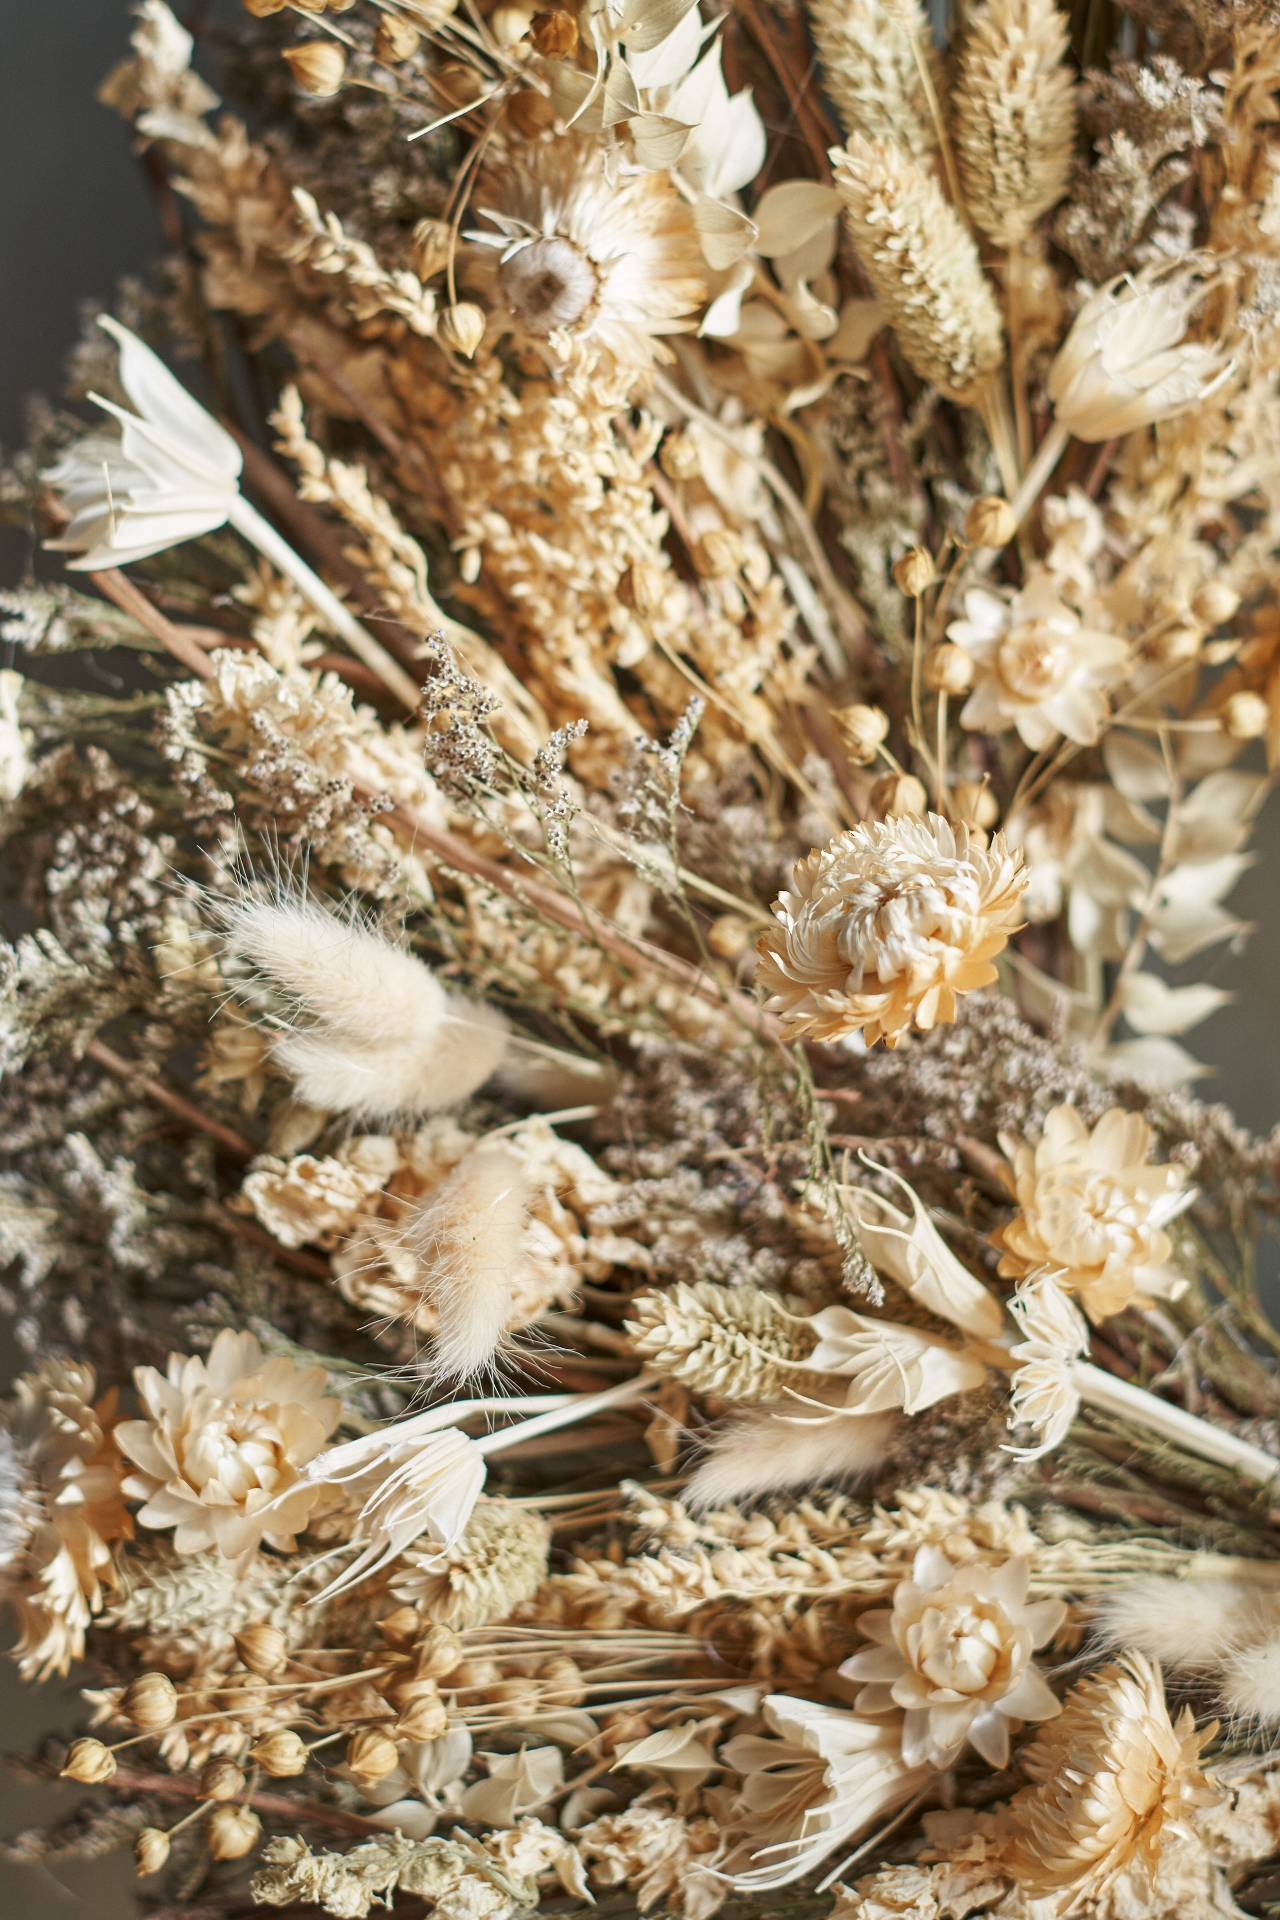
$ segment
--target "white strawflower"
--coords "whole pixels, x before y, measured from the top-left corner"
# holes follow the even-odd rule
[[[147,1527],[174,1528],[174,1548],[181,1554],[217,1547],[230,1560],[248,1559],[261,1542],[288,1551],[314,1506],[320,1488],[302,1477],[302,1471],[320,1452],[341,1414],[341,1401],[324,1395],[328,1377],[321,1367],[298,1370],[287,1357],[265,1358],[255,1337],[226,1329],[218,1335],[206,1360],[171,1354],[166,1377],[150,1366],[135,1370],[135,1381],[147,1418],[120,1423],[115,1433],[121,1449],[138,1468],[125,1483],[125,1491],[146,1501],[137,1518]]]
[[[998,972],[990,963],[1021,923],[1022,866],[998,833],[986,848],[963,827],[932,814],[925,820],[901,816],[847,830],[794,866],[793,891],[781,894],[772,909],[779,925],[761,937],[758,976],[769,1011],[779,1013],[789,1033],[834,1041],[861,1030],[869,1045],[882,1037],[894,1048],[913,1024],[923,1032],[955,1018],[956,994],[991,983]]]
[[[1053,1270],[1058,1285],[1075,1295],[1094,1322],[1122,1311],[1131,1301],[1171,1296],[1184,1284],[1168,1263],[1173,1250],[1166,1226],[1196,1198],[1181,1166],[1151,1164],[1152,1132],[1141,1116],[1113,1107],[1089,1130],[1074,1107],[1062,1105],[1049,1112],[1037,1146],[1010,1136],[1000,1141],[1012,1165],[1006,1177],[1021,1210],[991,1237],[1003,1251],[999,1272],[1017,1279],[1047,1268]]]
[[[1084,304],[1051,367],[1047,384],[1059,425],[1080,440],[1098,443],[1171,416],[1209,397],[1230,377],[1233,367],[1215,346],[1186,340],[1188,325],[1207,288],[1198,261],[1148,267],[1137,275],[1122,275],[1104,285]]]
[[[867,1682],[857,1700],[858,1711],[874,1715],[903,1707],[902,1755],[907,1764],[949,1767],[967,1742],[994,1768],[1008,1765],[1010,1726],[1048,1719],[1060,1712],[1060,1705],[1031,1659],[1032,1652],[1051,1638],[1065,1618],[1066,1602],[1055,1600],[1026,1604],[1031,1561],[1015,1557],[998,1566],[972,1565],[959,1569],[941,1549],[926,1545],[916,1554],[911,1579],[898,1583],[891,1610],[877,1609],[861,1614],[858,1629],[877,1644],[844,1662],[840,1673]]]
[[[1050,575],[1040,572],[1010,601],[982,588],[971,589],[964,596],[965,617],[949,624],[947,634],[978,664],[978,678],[960,716],[965,729],[996,733],[1015,726],[1023,742],[1035,752],[1050,746],[1061,734],[1081,745],[1094,744],[1108,707],[1105,690],[1122,677],[1128,660],[1128,645],[1116,635],[1086,627],[1076,613],[1063,602]]]

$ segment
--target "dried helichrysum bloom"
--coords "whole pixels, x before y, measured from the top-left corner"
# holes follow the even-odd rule
[[[65,1764],[59,1775],[83,1784],[98,1785],[110,1780],[117,1771],[117,1763],[113,1754],[103,1743],[92,1737],[81,1737],[72,1742]]]
[[[1165,1227],[1196,1198],[1180,1165],[1151,1164],[1152,1131],[1140,1115],[1112,1107],[1090,1131],[1074,1106],[1060,1105],[1049,1111],[1037,1146],[1005,1135],[1000,1141],[1011,1165],[1005,1177],[1020,1210],[991,1236],[1001,1250],[1000,1274],[1020,1279],[1047,1268],[1062,1289],[1076,1294],[1089,1318],[1096,1321],[1121,1312],[1131,1301],[1174,1296],[1184,1284],[1169,1263],[1174,1248]]]
[[[22,1633],[16,1650],[24,1677],[38,1679],[65,1672],[83,1654],[85,1629],[102,1604],[102,1581],[110,1582],[114,1543],[132,1536],[132,1522],[121,1492],[126,1468],[113,1435],[117,1418],[115,1390],[94,1403],[95,1377],[92,1367],[49,1358],[35,1371],[17,1376],[10,1399],[0,1404],[0,1592],[14,1605]]]
[[[1070,22],[1051,0],[987,0],[968,14],[960,62],[951,96],[957,153],[967,208],[976,225],[999,245],[1013,248],[1065,193],[1075,153],[1075,78],[1066,60]]]
[[[905,596],[912,599],[920,598],[935,581],[936,571],[932,556],[924,549],[916,547],[910,549],[894,563],[892,571],[895,583]]]
[[[395,1580],[396,1596],[415,1603],[427,1618],[449,1629],[476,1628],[507,1619],[516,1607],[532,1597],[545,1577],[551,1545],[547,1525],[537,1513],[501,1499],[480,1499],[459,1539],[443,1552],[437,1549],[416,1554],[411,1547],[403,1556],[404,1571]],[[439,1661],[415,1666],[416,1673],[436,1672],[445,1654],[443,1641]],[[454,1667],[445,1667],[442,1678],[453,1674]],[[422,1643],[425,1658],[429,1643]]]
[[[958,696],[968,690],[973,681],[975,670],[974,658],[963,648],[953,642],[943,642],[929,651],[923,664],[923,677],[925,685],[932,691]]]
[[[891,771],[884,774],[874,783],[869,796],[869,809],[874,820],[881,822],[907,816],[924,818],[928,811],[928,795],[923,783],[914,775]]]
[[[265,1359],[253,1335],[223,1330],[205,1360],[171,1354],[167,1377],[150,1367],[136,1369],[135,1384],[148,1417],[123,1423],[117,1430],[119,1445],[137,1469],[125,1483],[125,1491],[147,1502],[137,1517],[148,1527],[173,1529],[177,1553],[196,1553],[215,1546],[230,1560],[250,1556],[263,1539],[278,1549],[289,1551],[320,1493],[318,1484],[301,1479],[300,1469],[317,1456],[341,1414],[341,1401],[325,1396],[328,1375],[319,1367],[298,1370],[286,1357]]]
[[[1004,548],[1017,532],[1017,521],[1010,503],[1000,496],[983,496],[973,502],[966,515],[964,529],[966,538],[972,545],[996,549]]]
[[[1136,1652],[1088,1677],[1068,1693],[1061,1715],[1020,1752],[1020,1763],[1035,1784],[1015,1795],[1006,1820],[1009,1837],[1001,1851],[1001,1864],[1027,1899],[1074,1905],[1099,1900],[1123,1872],[1132,1868],[1149,1887],[1157,1880],[1162,1848],[1186,1829],[1192,1816],[1221,1797],[1200,1769],[1200,1751],[1216,1732],[1216,1722],[1197,1733],[1191,1707],[1184,1707],[1176,1723],[1170,1720],[1160,1670]]]
[[[393,1771],[399,1763],[399,1751],[394,1740],[385,1733],[375,1728],[364,1728],[351,1737],[346,1750],[346,1764],[350,1772],[362,1781],[377,1781]]]
[[[257,1815],[248,1807],[226,1803],[212,1806],[205,1822],[206,1843],[213,1860],[239,1860],[253,1850],[261,1831],[261,1823]]]
[[[593,144],[567,138],[537,149],[537,166],[512,157],[482,175],[475,201],[492,228],[467,235],[482,255],[475,263],[493,313],[506,312],[526,336],[576,338],[622,367],[640,372],[670,357],[659,336],[690,329],[689,317],[704,299],[701,254],[691,213],[663,172],[610,167]]]
[[[148,1672],[135,1679],[126,1689],[119,1703],[119,1712],[145,1734],[157,1732],[171,1726],[176,1716],[178,1699],[177,1690],[168,1675],[158,1672]]]
[[[1061,1712],[1059,1703],[1030,1656],[1050,1639],[1065,1619],[1066,1603],[1057,1599],[1027,1604],[1030,1561],[1014,1557],[998,1567],[979,1565],[958,1569],[940,1548],[925,1545],[915,1556],[911,1578],[897,1584],[891,1610],[873,1610],[859,1615],[858,1629],[876,1645],[845,1662],[839,1671],[847,1677],[867,1681],[856,1702],[858,1711],[876,1715],[904,1708],[902,1754],[907,1763],[949,1767],[967,1742],[997,1770],[1008,1766],[1010,1729],[1025,1721],[1043,1721]]]
[[[938,133],[921,67],[934,58],[929,18],[917,0],[813,0],[809,10],[814,39],[821,60],[823,83],[839,114],[846,134],[900,142],[918,159],[927,160],[938,144]]]
[[[249,1750],[249,1758],[272,1778],[294,1777],[305,1771],[308,1759],[308,1751],[300,1736],[291,1728],[278,1728],[261,1737]]]
[[[710,1393],[734,1401],[762,1401],[777,1398],[816,1344],[810,1328],[785,1312],[779,1298],[750,1285],[726,1287],[709,1282],[679,1283],[670,1288],[638,1295],[632,1302],[626,1330],[646,1364],[672,1376],[697,1393]]]
[[[971,588],[964,596],[964,617],[950,623],[946,632],[978,665],[978,681],[959,718],[966,729],[994,733],[1014,726],[1025,744],[1038,752],[1062,735],[1082,745],[1093,744],[1109,708],[1105,690],[1122,678],[1129,661],[1128,643],[1116,635],[1084,626],[1078,614],[1064,603],[1052,575],[1040,571],[1009,601],[984,588]]]
[[[346,71],[346,57],[340,45],[332,41],[308,42],[283,50],[283,56],[288,63],[299,86],[316,97],[330,97],[341,89]]]
[[[888,717],[879,707],[863,704],[856,704],[849,707],[833,711],[832,717],[837,726],[842,744],[849,759],[854,765],[863,766],[872,764],[879,748],[888,736],[890,725]]]
[[[312,1107],[368,1118],[433,1111],[467,1099],[500,1064],[506,1049],[506,1023],[496,1011],[444,988],[429,967],[369,929],[299,899],[274,904],[246,897],[228,906],[221,916],[228,950],[262,974],[285,997],[293,1017],[272,1032],[272,1058],[293,1081],[299,1098]]]
[[[154,1827],[145,1827],[137,1836],[134,1842],[134,1853],[138,1877],[147,1877],[160,1871],[169,1859],[171,1844],[167,1833]]]
[[[484,310],[473,303],[462,302],[442,310],[436,335],[443,346],[468,358],[472,358],[484,337],[487,320]]]
[[[1197,259],[1189,263],[1178,261],[1111,280],[1084,303],[1050,369],[1047,384],[1058,424],[1077,438],[1091,443],[1109,439],[1174,415],[1206,399],[1230,377],[1234,366],[1216,346],[1186,340],[1189,323],[1205,294],[1205,280]]]
[[[846,150],[833,149],[834,184],[844,204],[851,237],[876,297],[883,303],[906,356],[919,376],[951,399],[963,404],[976,403],[1003,358],[1002,324],[995,300],[983,274],[974,241],[945,199],[936,179],[899,147],[854,136]]]
[[[869,1045],[882,1037],[894,1048],[913,1024],[922,1032],[955,1018],[956,995],[990,983],[997,975],[991,961],[1020,925],[1024,870],[998,834],[987,849],[973,845],[967,829],[930,814],[927,820],[903,817],[848,830],[795,865],[792,892],[781,894],[772,909],[779,925],[761,937],[758,976],[769,1011],[779,1014],[788,1033],[832,1041],[861,1030]]]

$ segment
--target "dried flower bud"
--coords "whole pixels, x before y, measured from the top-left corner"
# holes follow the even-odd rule
[[[138,1877],[146,1877],[160,1871],[168,1861],[171,1849],[168,1833],[153,1827],[146,1827],[139,1832],[134,1841],[134,1852]]]
[[[697,571],[706,578],[719,578],[732,576],[740,570],[745,559],[745,548],[741,537],[735,530],[727,528],[711,528],[697,543],[693,556]]]
[[[419,278],[425,281],[446,267],[450,251],[452,230],[448,222],[425,217],[414,226],[412,238],[412,255]]]
[[[1203,630],[1198,626],[1179,622],[1156,635],[1151,644],[1150,650],[1157,661],[1164,665],[1174,665],[1195,660],[1200,653],[1203,642]]]
[[[288,63],[299,86],[315,97],[330,97],[340,90],[346,72],[346,59],[342,48],[334,42],[318,41],[284,49],[283,56]]]
[[[252,1673],[267,1678],[280,1672],[287,1663],[287,1643],[283,1632],[265,1621],[252,1623],[233,1638],[240,1660]]]
[[[923,677],[928,688],[935,692],[958,695],[968,690],[974,679],[975,664],[970,654],[957,643],[946,641],[933,648],[926,658],[923,667]]]
[[[660,465],[669,478],[679,481],[692,480],[701,474],[701,462],[696,443],[683,433],[668,433],[662,441],[659,456]]]
[[[889,773],[876,782],[870,794],[870,804],[873,815],[878,819],[883,820],[902,815],[924,816],[928,809],[926,788],[912,775]]]
[[[521,6],[508,4],[497,7],[488,17],[488,26],[499,46],[508,50],[517,47],[529,32],[532,18],[531,10]]]
[[[857,704],[833,712],[832,716],[838,728],[843,746],[849,759],[854,765],[863,766],[871,764],[880,746],[888,736],[890,723],[886,714],[879,707],[863,704]]]
[[[448,1729],[449,1717],[446,1705],[435,1689],[429,1694],[424,1694],[404,1705],[399,1714],[396,1730],[402,1736],[416,1743],[430,1743],[440,1738]]]
[[[728,913],[718,917],[712,924],[707,933],[707,941],[712,951],[721,958],[733,962],[739,960],[752,944],[754,929],[738,915]]]
[[[230,1860],[244,1857],[254,1848],[261,1830],[261,1821],[248,1807],[220,1803],[211,1809],[205,1824],[206,1839],[210,1854],[216,1860]]]
[[[259,1739],[250,1750],[250,1758],[272,1778],[283,1778],[295,1776],[304,1772],[309,1757],[307,1749],[300,1736],[293,1729],[276,1729]]]
[[[899,558],[892,568],[894,580],[901,592],[908,598],[919,598],[933,582],[936,576],[933,558],[922,548],[913,548]]]
[[[200,1798],[223,1802],[232,1800],[242,1793],[245,1787],[245,1776],[234,1762],[226,1758],[216,1758],[209,1761],[203,1769],[200,1780]]]
[[[1240,595],[1224,581],[1210,580],[1199,589],[1192,602],[1192,610],[1196,617],[1209,631],[1222,625],[1233,617],[1240,605]]]
[[[395,1769],[399,1762],[399,1753],[395,1741],[385,1733],[375,1728],[365,1728],[353,1735],[346,1749],[346,1764],[351,1773],[360,1780],[375,1781],[384,1777]]]
[[[459,1662],[446,1676],[449,1691],[476,1692],[497,1684],[503,1680],[502,1668],[494,1661],[482,1659]]]
[[[436,77],[444,96],[455,106],[474,103],[483,91],[483,81],[474,68],[461,61],[445,61],[437,68]]]
[[[1238,740],[1246,740],[1262,736],[1267,731],[1269,712],[1266,700],[1256,692],[1241,691],[1232,695],[1226,703],[1223,714],[1223,723],[1229,736]]]
[[[69,1750],[66,1764],[59,1775],[84,1784],[101,1784],[111,1779],[117,1770],[117,1763],[111,1751],[99,1740],[85,1736],[74,1741]]]
[[[561,8],[554,8],[550,11],[534,13],[529,33],[534,47],[543,58],[555,60],[569,58],[577,51],[579,36],[577,22],[573,14]]]
[[[445,309],[439,319],[437,332],[441,345],[468,358],[473,356],[484,337],[487,319],[484,309],[472,303],[462,302]]]
[[[402,1605],[378,1623],[379,1632],[388,1645],[398,1650],[411,1651],[417,1643],[421,1625],[420,1615],[412,1605]]]
[[[645,562],[636,562],[624,570],[618,581],[617,593],[623,603],[642,616],[652,615],[661,607],[667,579],[661,570]]]
[[[537,1677],[541,1683],[544,1699],[551,1704],[570,1706],[579,1705],[586,1697],[582,1671],[576,1662],[569,1656],[556,1656],[541,1664],[537,1671]]]
[[[965,522],[965,534],[968,541],[974,546],[998,549],[1007,545],[1017,531],[1017,519],[1009,502],[1000,496],[983,496],[974,501],[967,514]]]
[[[406,21],[394,15],[383,13],[375,39],[375,52],[378,58],[387,64],[395,64],[409,59],[419,48],[420,36],[417,30]]]
[[[171,1725],[176,1717],[178,1696],[172,1681],[164,1673],[148,1672],[135,1679],[125,1691],[120,1702],[120,1713],[142,1732],[159,1732]]]
[[[953,811],[960,820],[982,829],[993,827],[999,816],[999,804],[987,781],[957,781],[952,793]]]
[[[463,1670],[463,1645],[459,1636],[453,1629],[441,1624],[433,1624],[417,1644],[414,1653],[414,1672],[418,1677],[438,1679],[452,1675],[452,1685],[461,1686],[469,1683],[458,1677]],[[494,1662],[470,1663],[481,1666],[488,1670]]]
[[[407,1664],[397,1672],[375,1683],[377,1689],[396,1711],[400,1712],[421,1698],[437,1696],[439,1690],[438,1683],[434,1678],[417,1676]]]

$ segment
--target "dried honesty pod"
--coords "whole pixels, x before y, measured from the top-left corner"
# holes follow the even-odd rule
[[[527,1920],[545,1902],[708,1920],[796,1903],[833,1920],[1162,1920],[1264,1910],[1280,1837],[1279,1353],[1263,1242],[1280,1204],[1280,1143],[1195,1097],[1194,1033],[1232,998],[1228,961],[1252,931],[1234,899],[1280,759],[1280,356],[1277,28],[1255,8],[1069,9],[1058,0],[981,0],[946,22],[915,0],[808,0],[801,10],[638,0],[576,10],[524,0],[253,0],[213,25],[142,0],[102,92],[157,190],[165,258],[73,347],[60,409],[38,405],[0,483],[0,517],[48,562],[0,592],[0,837],[20,928],[0,945],[0,1279],[23,1368],[0,1406],[0,1577],[24,1678],[84,1673],[84,1721],[23,1767],[87,1798],[9,1849],[39,1863],[126,1847],[156,1909],[274,1908],[356,1919],[405,1902],[449,1920]]]

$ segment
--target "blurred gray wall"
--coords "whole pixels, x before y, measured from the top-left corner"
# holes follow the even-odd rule
[[[81,302],[108,300],[118,274],[143,273],[158,252],[149,193],[120,121],[93,98],[100,79],[127,51],[129,17],[125,0],[3,0],[0,38],[0,442],[10,447],[20,438],[23,401],[33,390],[57,395],[61,358],[75,337]],[[1257,927],[1243,955],[1212,955],[1200,973],[1238,996],[1191,1037],[1192,1050],[1217,1070],[1199,1089],[1207,1098],[1227,1101],[1247,1127],[1267,1131],[1280,1117],[1280,808],[1272,804],[1255,842],[1260,859],[1228,903]],[[129,1858],[57,1870],[0,1864],[0,1914],[20,1920],[123,1920],[136,1913]],[[0,1745],[9,1750],[27,1748],[45,1728],[71,1729],[77,1722],[74,1682],[37,1691],[22,1687],[8,1661],[0,1660]],[[76,1803],[83,1790],[18,1788],[0,1774],[0,1834],[8,1836]],[[0,548],[0,582],[16,580],[25,561],[20,541],[9,535]]]

